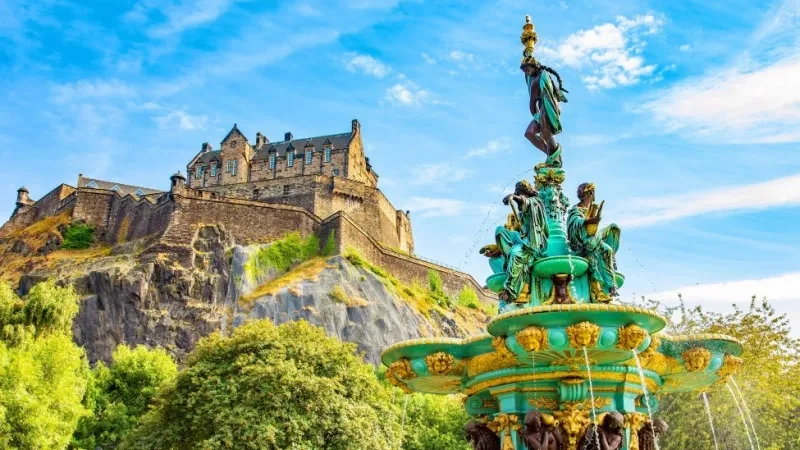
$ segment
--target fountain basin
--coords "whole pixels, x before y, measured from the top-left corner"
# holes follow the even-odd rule
[[[589,266],[587,260],[581,257],[575,256],[551,256],[537,260],[533,266],[533,272],[535,276],[542,278],[549,278],[555,275],[562,274],[571,274],[576,277],[581,276],[587,272]]]

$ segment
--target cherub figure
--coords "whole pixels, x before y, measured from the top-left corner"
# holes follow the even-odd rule
[[[523,434],[523,440],[527,450],[563,450],[563,443],[558,429],[552,426],[545,425],[543,415],[536,411],[529,411],[525,417],[525,426]]]
[[[474,450],[501,450],[500,438],[485,424],[475,420],[471,420],[465,424],[464,429],[467,441],[472,445]]]
[[[656,450],[656,441],[660,436],[662,434],[666,432],[669,428],[666,422],[662,419],[658,418],[651,422],[645,423],[638,432],[639,444],[639,450]]]
[[[614,411],[606,413],[600,426],[594,425],[590,426],[585,433],[578,446],[579,449],[592,450],[616,450],[620,449],[623,443],[624,425],[624,417],[619,412]]]

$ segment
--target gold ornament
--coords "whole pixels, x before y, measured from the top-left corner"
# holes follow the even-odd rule
[[[512,415],[501,413],[495,416],[494,420],[493,420],[486,425],[499,436],[503,436],[502,450],[515,450],[512,434],[521,428],[519,423],[519,419],[516,415]]]
[[[647,417],[643,414],[634,412],[635,413],[628,413],[624,415],[625,421],[625,427],[630,429],[630,441],[628,449],[631,450],[639,450],[638,432],[647,421]]]
[[[568,336],[571,347],[577,349],[584,347],[595,347],[597,344],[601,330],[599,326],[588,321],[584,321],[567,327],[566,332]]]
[[[745,360],[742,359],[729,354],[725,354],[724,361],[722,367],[718,370],[717,375],[721,378],[738,373],[741,369]]]
[[[426,356],[425,360],[428,370],[431,375],[445,375],[449,373],[453,366],[455,360],[454,356],[442,351]]]
[[[493,371],[516,366],[519,364],[514,354],[506,348],[504,337],[494,337],[491,344],[496,351],[475,356],[468,359],[466,365],[467,375],[472,378],[482,373]]]
[[[599,281],[593,278],[590,283],[590,298],[592,302],[597,303],[608,303],[612,301],[612,297],[604,291]]]
[[[538,410],[544,409],[548,410],[553,411],[557,410],[559,405],[558,399],[554,398],[542,397],[537,398],[530,398],[527,403]]]
[[[516,341],[528,352],[533,352],[548,349],[548,343],[547,330],[545,329],[533,326],[529,326],[516,334]]]
[[[618,341],[617,347],[626,350],[631,350],[638,349],[647,337],[647,332],[637,325],[632,324],[618,329],[619,340]]]
[[[691,372],[700,371],[704,370],[709,366],[711,358],[711,354],[707,349],[700,347],[696,347],[683,352],[682,356],[686,369]]]
[[[558,420],[562,428],[567,435],[568,439],[567,446],[567,450],[577,450],[578,440],[583,434],[585,430],[590,424],[589,411],[584,408],[582,402],[567,402],[561,404],[561,410],[553,412],[553,416]]]

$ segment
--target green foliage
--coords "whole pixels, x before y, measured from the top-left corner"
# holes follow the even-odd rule
[[[404,438],[402,450],[470,450],[471,447],[464,438],[463,426],[469,419],[459,398],[455,396],[441,396],[426,394],[410,394],[408,398]]]
[[[178,368],[171,357],[162,349],[149,350],[142,345],[132,349],[124,345],[119,345],[112,356],[113,362],[109,368],[100,362],[93,372],[91,388],[84,401],[92,410],[93,414],[81,420],[72,441],[73,447],[93,450],[98,447],[103,448],[115,448],[133,428],[143,414],[147,411],[158,390],[176,377]]]
[[[473,309],[481,309],[482,306],[476,293],[472,288],[468,287],[464,287],[459,293],[457,297],[457,304],[461,306]]]
[[[336,235],[335,230],[331,230],[326,241],[325,246],[322,252],[322,256],[333,256],[336,252]]]
[[[175,382],[158,395],[154,408],[144,416],[141,426],[126,438],[123,449],[175,449],[182,448],[225,449],[379,449],[396,448],[399,441],[399,421],[397,408],[391,405],[389,391],[378,383],[370,366],[362,362],[353,345],[327,337],[323,331],[304,322],[291,322],[278,327],[266,320],[250,322],[236,329],[229,338],[216,334],[200,341],[189,357],[186,369],[179,374]]]
[[[678,319],[671,327],[673,333],[722,333],[738,338],[744,344],[744,366],[741,373],[733,376],[749,406],[762,449],[769,450],[800,448],[800,340],[793,338],[788,317],[776,313],[773,307],[765,300],[758,302],[754,298],[747,309],[734,308],[731,313],[718,313],[707,311],[701,307],[687,308],[682,304],[675,308],[667,308],[668,317],[674,315]],[[696,392],[666,395],[662,400],[661,415],[671,425],[667,437],[661,440],[661,449],[666,450],[693,448],[713,448],[710,430],[705,421],[702,398]],[[739,413],[726,386],[721,383],[710,388],[708,392],[720,448],[743,448],[749,445]],[[699,426],[699,420],[704,420],[703,426]]]
[[[0,287],[0,326],[3,330],[0,346],[0,448],[17,449],[61,449],[66,447],[79,419],[88,412],[81,403],[87,386],[88,368],[82,350],[73,343],[70,326],[77,311],[77,297],[72,288],[60,288],[51,281],[35,286],[24,300],[18,298],[7,284]]]
[[[94,228],[87,224],[75,222],[66,227],[62,234],[63,238],[62,247],[64,249],[87,249],[94,243]]]
[[[319,238],[313,234],[305,238],[301,237],[299,233],[290,233],[283,238],[275,241],[263,248],[259,249],[257,253],[248,259],[244,266],[244,271],[251,282],[255,282],[260,275],[271,269],[275,269],[279,273],[284,273],[296,265],[312,258],[320,253],[320,245]]]

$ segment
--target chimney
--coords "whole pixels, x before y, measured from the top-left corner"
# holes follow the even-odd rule
[[[352,122],[352,129],[351,131],[353,135],[355,135],[360,132],[360,124],[358,120],[357,119],[353,119]]]
[[[265,145],[269,143],[269,141],[266,136],[265,137],[262,133],[258,132],[256,136],[256,149],[259,149]]]
[[[202,152],[208,152],[212,150],[212,146],[207,142],[206,142],[202,144]]]
[[[289,141],[293,140],[293,134],[290,132],[286,132],[285,135],[285,141]]]

